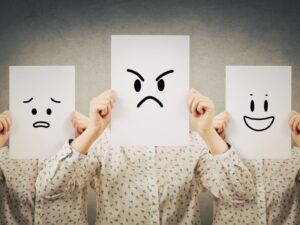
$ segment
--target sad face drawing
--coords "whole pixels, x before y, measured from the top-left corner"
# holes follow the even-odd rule
[[[48,128],[50,127],[50,123],[45,120],[38,120],[33,123],[33,127],[36,128]],[[31,110],[31,114],[34,116],[35,116],[39,113],[46,115],[50,116],[52,113],[52,108],[48,108],[43,111],[45,112],[38,112],[36,108],[33,107]],[[28,103],[34,104],[34,98],[32,97],[29,99],[22,102],[25,104],[30,104]],[[50,97],[49,100],[54,103],[56,104],[60,104],[61,102],[61,101],[53,99],[55,98]]]
[[[74,136],[74,131],[70,119],[71,113],[75,111],[75,66],[10,66],[10,110],[12,114],[12,118],[13,122],[12,131],[10,138],[10,155],[12,158],[29,159],[45,159],[55,154],[67,139]]]

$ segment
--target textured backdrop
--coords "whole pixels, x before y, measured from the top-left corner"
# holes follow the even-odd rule
[[[110,35],[115,34],[179,34],[190,35],[191,56],[190,69],[191,85],[213,99],[216,105],[217,112],[224,110],[225,72],[225,65],[291,65],[293,70],[293,108],[300,111],[300,17],[300,1],[265,1],[261,0],[243,1],[226,0],[198,1],[172,0],[164,1],[160,0],[144,1],[134,0],[130,1],[112,0],[92,1],[74,0],[70,1],[20,0],[9,0],[0,2],[0,112],[8,108],[8,65],[76,65],[76,106],[78,111],[87,113],[89,99],[110,87]],[[210,224],[212,209],[209,195],[203,194],[203,224]],[[90,221],[94,219],[93,207],[94,203],[91,199]]]

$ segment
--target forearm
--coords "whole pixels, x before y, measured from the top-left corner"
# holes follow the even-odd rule
[[[71,146],[73,149],[77,151],[81,154],[86,154],[91,146],[95,141],[103,132],[103,130],[97,129],[93,129],[88,127],[82,134],[72,141]]]
[[[213,155],[223,154],[224,153],[229,149],[227,144],[226,143],[218,134],[213,128],[209,130],[204,132],[202,132],[198,131],[198,132],[205,142],[210,151]]]
[[[75,184],[77,181],[75,177],[77,171],[76,170],[81,164],[81,162],[86,158],[78,152],[72,149],[67,142],[62,149],[53,157],[47,161],[43,162],[43,169],[40,171],[36,181],[36,187],[37,195],[46,198],[55,198],[63,195],[67,192],[71,192],[74,187],[70,184]]]
[[[247,168],[239,158],[232,148],[225,153],[215,156],[208,153],[202,155],[198,162],[197,167],[196,179],[198,179],[198,184],[211,192],[216,198],[221,199],[228,202],[237,203],[245,202],[245,201],[253,199],[255,195],[255,189],[253,180],[251,174]]]

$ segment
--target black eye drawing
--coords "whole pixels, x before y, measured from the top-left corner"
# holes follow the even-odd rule
[[[52,114],[52,111],[49,107],[46,111],[47,114],[50,115]]]
[[[136,92],[139,92],[141,89],[141,82],[138,78],[137,80],[135,80],[134,84],[134,88]]]
[[[163,91],[165,86],[165,83],[163,79],[160,79],[157,83],[158,89],[159,91]]]
[[[36,107],[35,109],[34,107],[31,111],[33,115],[36,115],[37,113]]]
[[[266,99],[264,102],[264,109],[266,113],[268,110],[268,101]]]
[[[250,110],[253,112],[255,108],[255,104],[253,100],[251,100],[250,105]]]

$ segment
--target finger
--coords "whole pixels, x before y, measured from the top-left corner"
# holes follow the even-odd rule
[[[292,129],[293,124],[296,119],[296,116],[291,114],[291,115],[289,119],[289,125],[291,128]]]
[[[296,134],[298,129],[299,123],[295,118],[295,121],[293,123],[292,129],[295,134]]]
[[[1,134],[4,128],[3,123],[2,125],[2,120],[0,120],[0,132]]]
[[[207,112],[211,111],[212,107],[210,101],[200,101],[198,104],[197,110],[200,115],[202,115],[206,113]]]
[[[196,96],[191,103],[191,111],[192,115],[196,117],[197,116],[199,115],[197,114],[202,112],[200,110],[198,113],[199,101],[199,100]],[[199,109],[201,110],[200,107]]]
[[[5,119],[3,119],[2,122],[2,129],[1,133],[5,135],[7,131],[8,127],[8,125]]]
[[[11,123],[9,117],[7,116],[6,115],[5,120],[7,124],[7,128],[6,132],[9,132],[11,127]]]
[[[194,98],[197,96],[193,94],[189,94],[187,101],[187,106],[190,113],[192,113],[191,108],[192,103],[194,99]]]

